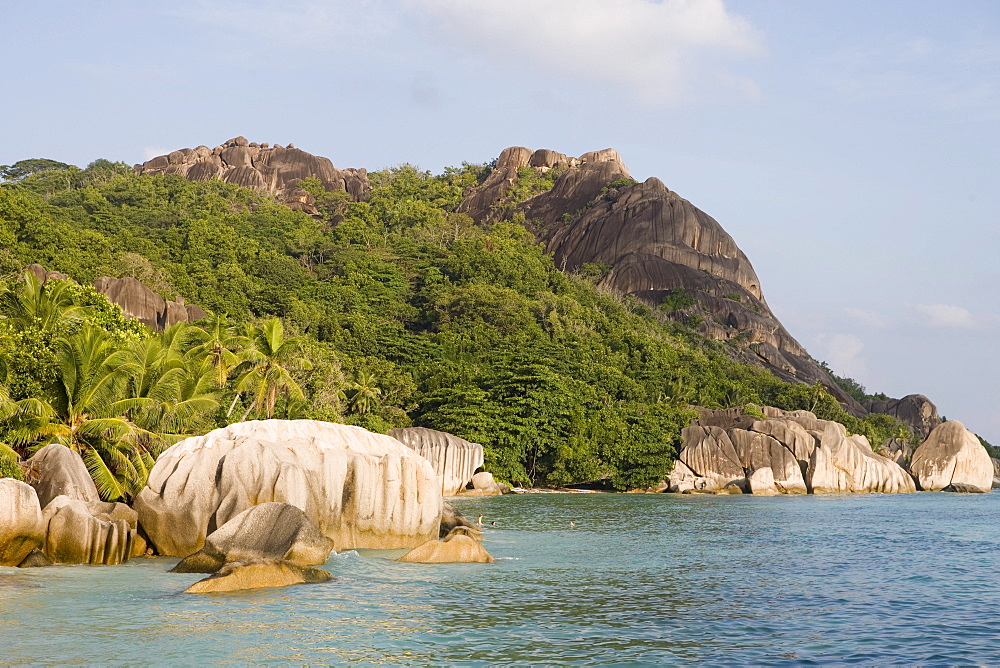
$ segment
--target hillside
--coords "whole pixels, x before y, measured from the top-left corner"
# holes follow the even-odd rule
[[[124,376],[101,410],[132,426],[152,419],[134,374],[137,367],[170,372],[169,397],[157,404],[160,440],[107,430],[72,434],[84,447],[118,438],[121,453],[146,438],[149,453],[178,435],[225,424],[246,416],[310,417],[359,424],[377,431],[414,424],[451,432],[486,446],[487,465],[499,478],[521,484],[565,484],[597,480],[621,490],[663,479],[677,451],[681,430],[693,416],[689,404],[721,409],[751,402],[792,410],[807,408],[867,435],[876,444],[899,435],[903,425],[885,415],[851,417],[821,387],[789,382],[745,361],[740,342],[705,339],[695,319],[672,321],[673,305],[642,303],[607,284],[607,267],[588,262],[562,270],[516,215],[474,221],[462,201],[489,184],[495,169],[469,164],[435,176],[408,166],[364,175],[371,188],[357,193],[308,177],[280,190],[309,207],[290,207],[266,193],[219,180],[191,181],[178,174],[139,174],[124,165],[98,161],[85,169],[63,166],[23,174],[0,187],[0,267],[18,304],[40,303],[42,286],[18,285],[21,269],[34,262],[87,286],[104,277],[133,277],[175,304],[194,304],[216,315],[195,327],[182,322],[161,334],[116,320],[105,298],[91,290],[70,291],[56,309],[65,316],[48,321],[14,318],[13,299],[5,299],[0,347],[6,361],[3,384],[11,402],[43,400],[54,408],[26,428],[10,409],[0,414],[3,439],[22,455],[57,431],[44,425],[71,423],[74,417],[56,407],[66,387],[68,350],[85,351],[96,335],[108,353],[96,367]],[[512,207],[527,207],[556,183],[555,175],[540,170],[513,189]],[[121,478],[128,467],[111,456],[105,467]],[[115,350],[127,350],[135,361],[120,369]],[[268,374],[286,374],[269,386]]]

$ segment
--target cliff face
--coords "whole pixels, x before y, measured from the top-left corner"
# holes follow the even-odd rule
[[[592,262],[603,266],[607,272],[601,284],[608,289],[634,296],[652,305],[673,304],[664,309],[667,317],[694,324],[699,332],[710,339],[733,342],[740,359],[766,368],[785,380],[824,384],[852,412],[860,416],[867,411],[844,392],[787,331],[769,309],[750,261],[718,222],[669,189],[657,178],[635,183],[616,151],[608,149],[573,158],[548,150],[533,151],[520,147],[503,150],[492,172],[482,185],[467,194],[458,210],[481,222],[524,214],[526,224],[547,247],[559,267],[572,271]],[[561,171],[552,189],[518,204],[507,201],[524,167],[543,173],[556,168]]]
[[[302,179],[310,177],[319,178],[327,191],[345,191],[355,200],[361,199],[371,188],[365,169],[336,169],[329,159],[313,155],[290,145],[286,146],[252,143],[244,137],[236,137],[212,149],[202,145],[194,149],[185,148],[154,158],[134,167],[139,174],[178,174],[191,180],[206,181],[214,178],[245,187],[267,192],[293,208],[315,213],[313,196],[297,186]]]

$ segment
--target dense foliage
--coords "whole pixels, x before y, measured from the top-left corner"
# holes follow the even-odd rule
[[[17,283],[21,267],[34,262],[90,285],[98,276],[132,276],[169,298],[180,295],[218,315],[208,322],[155,336],[119,315],[88,288],[56,283],[50,289],[72,291],[55,323],[19,322],[6,311],[0,353],[8,360],[0,437],[23,455],[39,444],[62,438],[86,453],[93,472],[104,466],[103,493],[127,496],[159,447],[177,437],[252,416],[310,417],[358,424],[377,431],[414,424],[445,430],[485,445],[489,470],[512,483],[559,485],[598,480],[620,490],[663,479],[678,448],[680,430],[693,416],[688,404],[717,408],[753,403],[814,410],[821,418],[838,419],[876,444],[898,435],[900,424],[885,416],[851,419],[822,388],[783,383],[765,371],[733,362],[722,345],[708,341],[631,299],[597,290],[597,266],[573,275],[562,272],[516,221],[481,227],[454,211],[466,188],[482,180],[486,167],[465,165],[435,177],[408,166],[371,174],[374,189],[365,202],[352,202],[342,193],[325,193],[317,180],[302,183],[317,196],[319,219],[294,211],[256,192],[220,182],[190,182],[178,176],[137,176],[124,165],[99,161],[87,167],[28,172],[0,188],[0,260],[12,295],[50,287]],[[81,419],[66,408],[66,377],[77,358],[117,378],[86,419],[120,421],[95,426],[78,440],[23,426],[28,415],[66,424]],[[552,186],[548,175],[528,182],[519,198]],[[144,390],[135,377],[142,368],[152,384]],[[175,407],[197,399],[185,413]]]

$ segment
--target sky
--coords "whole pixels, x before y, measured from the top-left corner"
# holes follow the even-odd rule
[[[1000,445],[1000,262],[1000,186],[1000,5],[993,0],[780,2],[755,0],[179,0],[163,3],[0,0],[0,24],[7,52],[0,116],[0,165],[43,156],[82,166],[99,157],[135,163],[178,148],[220,144],[233,136],[295,146],[330,158],[336,166],[375,169],[407,163],[438,173],[446,166],[490,161],[509,145],[548,148],[572,155],[613,146],[638,180],[653,176],[718,220],[747,254],[759,275],[766,300],[789,331],[818,359],[869,388],[895,397],[923,392],[944,414]]]

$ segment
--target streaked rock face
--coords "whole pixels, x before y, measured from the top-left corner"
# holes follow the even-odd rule
[[[0,566],[16,566],[35,550],[43,545],[45,537],[45,524],[35,490],[28,484],[9,478],[1,478],[0,483]]]
[[[176,301],[167,300],[132,277],[119,278],[101,277],[95,281],[95,290],[105,295],[111,302],[120,305],[125,314],[137,319],[155,331],[161,331],[179,322],[190,322],[206,317],[207,313],[200,306],[184,304],[183,299]]]
[[[179,442],[160,455],[134,505],[139,514],[141,524],[161,554],[186,557],[203,547],[207,535],[252,506],[269,501],[283,502],[300,508],[339,549],[412,547],[438,535],[442,509],[442,497],[438,478],[429,462],[393,438],[351,426],[308,420],[268,420],[239,423]]]
[[[849,492],[877,492],[888,493],[916,491],[912,478],[892,459],[873,452],[866,439],[861,436],[847,437],[845,428],[839,423],[819,419],[808,411],[788,412],[764,406],[767,419],[750,421],[735,409],[715,411],[700,409],[701,417],[681,432],[684,445],[671,477],[670,492],[734,492],[738,490],[755,494],[789,494]]]
[[[46,525],[46,537],[43,552],[52,563],[104,565],[118,565],[146,551],[146,542],[137,534],[137,513],[122,503],[86,502],[63,495],[55,497],[44,509],[43,514]]]
[[[472,479],[477,469],[484,465],[483,446],[447,433],[420,427],[392,429],[387,434],[412,449],[430,462],[441,481],[442,495],[453,496],[459,494]]]
[[[250,142],[244,137],[237,137],[211,149],[203,145],[193,149],[185,148],[157,157],[134,167],[139,174],[177,174],[194,181],[205,181],[216,178],[226,182],[268,193],[292,207],[315,214],[312,196],[297,186],[302,179],[310,177],[319,178],[327,191],[345,191],[355,200],[360,200],[371,188],[365,169],[336,169],[329,159],[311,154],[289,145],[285,147],[263,143]]]
[[[942,423],[936,407],[926,396],[919,394],[912,394],[899,399],[891,399],[883,401],[866,401],[863,406],[868,412],[886,414],[896,418],[913,428],[914,432],[925,439],[929,436],[932,430]]]
[[[844,392],[785,329],[770,310],[764,298],[759,279],[747,257],[717,221],[669,189],[656,177],[635,184],[616,150],[608,149],[573,158],[551,151],[512,147],[502,152],[485,183],[467,193],[458,210],[481,222],[523,213],[526,224],[553,254],[557,266],[571,271],[589,263],[600,263],[610,268],[601,285],[656,305],[681,289],[697,299],[698,305],[677,310],[670,316],[685,321],[693,315],[707,315],[697,327],[704,336],[719,340],[737,339],[745,361],[765,367],[783,379],[824,384],[853,414],[864,414],[864,409]],[[562,169],[552,189],[515,206],[506,201],[524,167],[540,172]]]
[[[807,476],[813,493],[861,492],[900,493],[917,491],[913,479],[894,461],[873,452],[869,443],[863,436],[847,436],[843,425],[830,421],[824,430],[819,444],[811,456]]]
[[[994,475],[994,465],[986,450],[973,433],[966,429],[960,421],[950,420],[935,428],[924,443],[917,448],[911,460],[910,471],[924,490],[933,491],[941,490],[951,486],[969,486],[983,492],[990,491]]]

